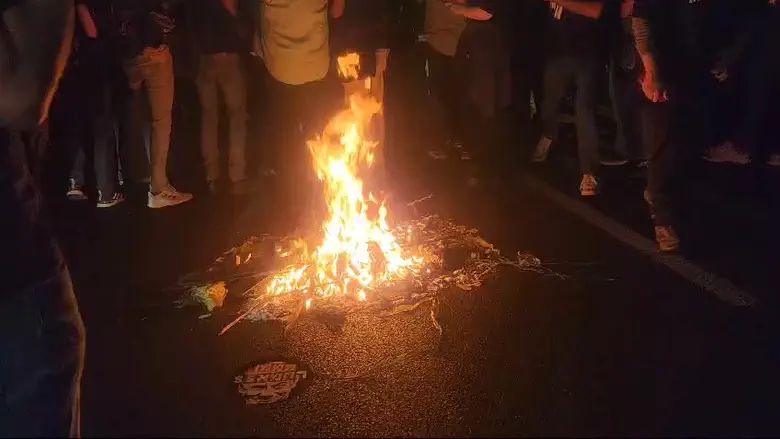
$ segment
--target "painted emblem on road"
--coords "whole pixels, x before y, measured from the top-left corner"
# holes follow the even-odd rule
[[[235,377],[234,382],[237,386],[238,393],[243,396],[248,405],[270,404],[285,400],[290,397],[291,393],[311,375],[301,364],[289,361],[269,361],[271,362],[253,363],[240,374]]]

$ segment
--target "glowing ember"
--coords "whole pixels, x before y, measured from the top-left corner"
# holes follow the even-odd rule
[[[308,142],[316,175],[323,185],[328,217],[324,222],[316,249],[310,252],[302,239],[295,239],[288,248],[277,249],[278,256],[288,258],[290,265],[269,279],[265,290],[272,295],[296,293],[304,295],[306,310],[312,306],[312,297],[345,296],[365,302],[375,289],[391,281],[407,278],[421,270],[425,262],[422,256],[411,254],[399,245],[388,224],[388,211],[386,206],[364,187],[363,177],[369,177],[377,144],[369,139],[367,134],[372,117],[381,111],[381,105],[368,94],[371,82],[363,81],[367,90],[351,94],[349,108],[336,115],[328,124],[322,136]],[[358,54],[350,54],[339,58],[339,73],[346,78],[357,78]]]

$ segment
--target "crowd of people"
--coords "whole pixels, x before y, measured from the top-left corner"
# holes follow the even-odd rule
[[[408,37],[424,46],[429,90],[439,103],[447,134],[440,147],[474,159],[472,183],[513,172],[503,155],[508,131],[538,132],[531,161],[544,162],[558,141],[561,102],[575,84],[574,115],[583,197],[599,193],[601,165],[646,166],[647,186],[644,195],[654,221],[656,239],[661,251],[675,251],[680,243],[674,228],[674,204],[690,158],[703,155],[708,161],[746,164],[752,159],[780,166],[780,150],[772,149],[772,124],[780,62],[780,5],[770,0],[86,0],[3,0],[0,34],[0,201],[9,213],[2,215],[3,273],[0,343],[0,435],[78,435],[78,390],[84,354],[84,332],[65,263],[41,214],[41,193],[65,195],[73,201],[93,200],[98,207],[109,208],[124,201],[123,187],[129,182],[146,185],[148,208],[162,208],[186,203],[194,197],[171,184],[168,171],[178,66],[190,56],[200,105],[200,145],[207,188],[212,194],[252,192],[260,175],[247,167],[250,72],[263,70],[274,121],[275,149],[263,154],[265,171],[278,175],[297,203],[290,203],[292,221],[304,212],[310,174],[304,141],[316,135],[344,100],[335,66],[337,55],[359,53],[361,77],[372,77],[370,92],[381,102],[385,94],[385,74],[397,40]],[[608,82],[617,134],[614,147],[606,156],[600,147],[597,114],[602,79]],[[219,109],[224,105],[228,123],[227,170],[223,173],[219,142]],[[378,123],[375,135],[382,140],[385,124]]]

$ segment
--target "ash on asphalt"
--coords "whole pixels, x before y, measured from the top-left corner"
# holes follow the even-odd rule
[[[569,279],[505,270],[477,291],[451,293],[443,298],[437,318],[445,333],[441,339],[431,321],[429,303],[410,313],[383,318],[376,315],[350,315],[339,332],[305,315],[285,334],[281,325],[242,322],[221,337],[216,334],[236,315],[227,311],[199,320],[197,310],[176,310],[171,306],[141,307],[146,299],[161,303],[160,293],[124,292],[122,305],[95,310],[95,292],[83,292],[90,334],[84,390],[84,426],[86,435],[259,436],[365,436],[656,435],[756,435],[777,433],[778,384],[773,334],[751,310],[735,310],[688,284],[526,190],[518,189],[509,196],[461,190],[448,183],[434,189],[435,197],[424,207],[478,228],[506,254],[521,250],[534,254]],[[262,358],[294,358],[308,364],[315,373],[308,386],[287,400],[267,406],[246,406],[232,380],[241,366]],[[204,224],[195,236],[224,225]],[[193,234],[182,232],[179,246],[191,242]],[[98,294],[112,296],[114,292],[102,289]]]

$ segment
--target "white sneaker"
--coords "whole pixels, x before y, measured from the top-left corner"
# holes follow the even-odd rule
[[[585,174],[582,178],[580,186],[580,191],[582,196],[595,196],[598,192],[598,181],[594,176],[589,174]]]
[[[546,137],[542,137],[539,141],[536,148],[532,158],[533,162],[544,162],[548,157],[552,142],[552,139]]]
[[[156,194],[148,191],[148,202],[147,206],[150,208],[162,208],[181,204],[191,200],[193,198],[192,194],[180,192],[170,185],[167,189]]]

